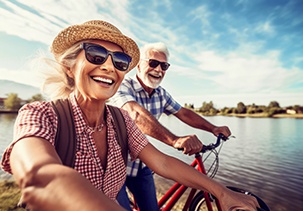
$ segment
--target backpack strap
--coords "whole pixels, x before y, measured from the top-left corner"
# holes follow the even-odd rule
[[[71,105],[68,99],[57,99],[59,100],[51,101],[51,103],[57,115],[58,119],[58,124],[57,131],[55,139],[55,148],[63,164],[70,167],[74,167],[76,147],[76,135],[72,109]]]
[[[55,140],[55,148],[63,164],[70,167],[74,167],[76,147],[77,142],[76,141],[76,136],[75,127],[71,105],[68,99],[59,99],[54,101],[50,101],[58,117],[58,126],[56,135]],[[117,135],[118,143],[120,145],[125,165],[127,164],[128,152],[127,134],[125,120],[119,108],[112,106],[108,105],[108,106],[113,117],[114,122],[113,123],[115,127]]]
[[[122,151],[122,155],[125,163],[125,165],[127,165],[128,151],[127,133],[126,128],[125,120],[119,108],[109,105],[108,106],[113,117],[115,127],[117,135],[118,135],[117,139]]]

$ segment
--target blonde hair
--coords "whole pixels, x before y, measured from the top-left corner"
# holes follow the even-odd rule
[[[75,44],[61,54],[57,55],[56,59],[49,58],[42,54],[38,55],[32,62],[32,68],[39,73],[42,78],[42,83],[41,90],[43,94],[44,94],[52,100],[59,99],[63,99],[68,98],[69,94],[74,91],[75,87],[74,80],[67,75],[66,70],[71,68],[75,63],[77,57],[81,51],[80,44],[83,42],[80,42]]]

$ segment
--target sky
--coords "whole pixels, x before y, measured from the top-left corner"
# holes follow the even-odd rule
[[[272,101],[276,101],[282,106],[303,105],[303,0],[178,0],[145,1],[139,0],[0,0],[0,79],[10,80],[39,87],[40,83],[35,72],[29,67],[30,60],[40,51],[49,52],[49,47],[56,35],[63,29],[70,25],[83,23],[89,20],[99,19],[107,21],[115,25],[125,34],[135,40],[139,47],[147,43],[156,42],[162,42],[166,44],[170,52],[169,62],[170,66],[161,85],[181,104],[192,104],[196,107],[201,107],[203,103],[212,101],[216,108],[229,107],[236,107],[238,103],[242,102],[246,105],[268,105]],[[137,70],[132,70],[128,75],[133,76]]]

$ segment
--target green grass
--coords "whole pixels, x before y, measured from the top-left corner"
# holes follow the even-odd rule
[[[20,198],[20,190],[17,185],[13,180],[7,180],[3,181],[0,181],[0,211],[23,211],[26,209],[18,208],[16,206]]]

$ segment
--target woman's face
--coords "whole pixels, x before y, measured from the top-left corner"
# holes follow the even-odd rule
[[[75,84],[76,94],[79,98],[79,95],[85,99],[98,100],[106,100],[113,96],[116,92],[120,85],[127,71],[121,71],[115,68],[113,64],[111,55],[109,55],[106,61],[102,64],[97,65],[91,63],[86,59],[84,50],[83,49],[77,57],[75,65],[71,69],[68,73],[70,77],[74,78]],[[105,41],[97,40],[91,40],[84,43],[89,43],[96,44],[102,46],[108,50],[112,52],[123,52],[121,47],[113,43]]]

